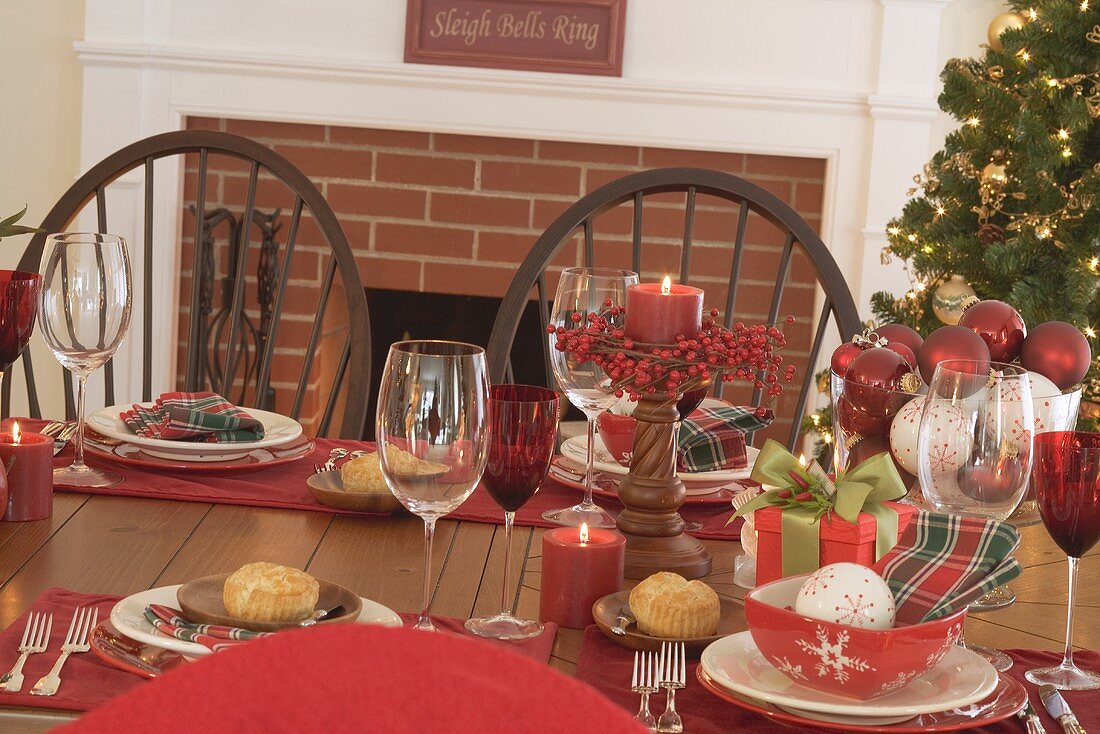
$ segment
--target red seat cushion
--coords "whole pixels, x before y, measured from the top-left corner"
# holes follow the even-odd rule
[[[590,687],[559,672],[495,644],[451,635],[355,625],[330,625],[278,635],[226,650],[179,668],[97,709],[65,728],[65,732],[118,732],[138,729],[151,732],[321,732],[325,734],[340,732],[573,732],[590,728],[606,734],[644,731],[630,715]]]

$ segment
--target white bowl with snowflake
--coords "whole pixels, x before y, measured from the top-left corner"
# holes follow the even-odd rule
[[[860,629],[811,617],[794,612],[797,597],[808,575],[801,575],[778,580],[753,589],[745,598],[746,620],[754,642],[764,656],[781,670],[799,669],[804,674],[797,682],[810,688],[860,700],[867,700],[890,693],[922,675],[936,665],[958,640],[966,613],[965,609],[933,621],[883,630]]]

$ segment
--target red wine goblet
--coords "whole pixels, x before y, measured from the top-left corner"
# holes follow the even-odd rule
[[[0,270],[0,375],[7,371],[24,350],[32,334],[38,311],[38,304],[42,280],[40,274],[31,272]]]
[[[491,386],[489,404],[489,442],[488,461],[481,481],[493,499],[504,510],[505,546],[501,611],[496,615],[468,620],[465,625],[470,632],[483,637],[508,640],[524,639],[541,633],[543,626],[537,622],[518,618],[512,613],[511,586],[511,542],[515,513],[534,496],[547,474],[554,451],[558,425],[559,396],[554,391],[536,386],[503,384]]]
[[[1100,688],[1100,675],[1079,669],[1074,662],[1072,644],[1073,620],[1079,559],[1100,540],[1100,434],[1069,431],[1038,434],[1034,439],[1035,467],[1031,480],[1035,487],[1039,512],[1043,523],[1054,541],[1068,556],[1068,596],[1064,659],[1059,665],[1047,668],[1028,670],[1024,676],[1035,685],[1050,684],[1062,690],[1086,690]]]

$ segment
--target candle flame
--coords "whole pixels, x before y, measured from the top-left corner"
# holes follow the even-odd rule
[[[583,544],[587,543],[589,539],[589,530],[588,526],[586,522],[582,522],[579,533],[580,543]]]
[[[802,453],[801,452],[798,458],[799,463],[804,467],[806,466],[806,458],[804,454]]]
[[[12,435],[13,439],[13,443],[19,444],[21,439],[21,430],[17,421],[13,422]]]
[[[662,281],[661,290],[661,295],[669,295],[671,291],[671,279],[669,275],[666,275]]]

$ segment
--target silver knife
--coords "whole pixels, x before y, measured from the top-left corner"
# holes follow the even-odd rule
[[[1048,713],[1061,724],[1065,734],[1086,734],[1086,730],[1082,727],[1063,697],[1055,687],[1049,684],[1043,684],[1039,690],[1041,700]]]
[[[1017,716],[1024,722],[1028,734],[1047,734],[1036,711],[1029,700],[1024,708],[1017,712]]]

